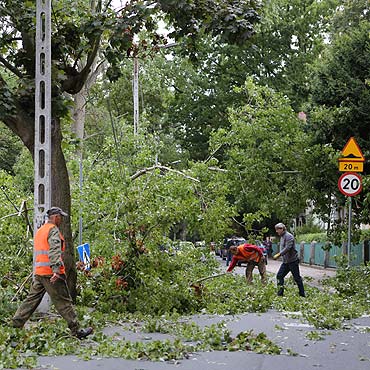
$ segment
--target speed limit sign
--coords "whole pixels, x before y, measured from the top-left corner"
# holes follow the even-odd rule
[[[344,195],[349,196],[354,196],[360,193],[362,189],[362,180],[361,176],[356,173],[352,173],[348,172],[341,175],[338,181],[338,185],[339,189]]]

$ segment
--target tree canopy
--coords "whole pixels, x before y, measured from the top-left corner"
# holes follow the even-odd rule
[[[76,1],[65,0],[52,3],[52,124],[52,203],[60,206],[69,212],[71,208],[70,185],[62,143],[63,118],[68,116],[68,103],[73,95],[79,93],[85,84],[95,63],[100,63],[104,58],[108,63],[107,76],[113,80],[119,75],[119,67],[124,60],[140,53],[149,54],[167,41],[159,34],[156,25],[158,20],[163,16],[172,28],[170,36],[176,41],[185,43],[184,51],[195,54],[195,41],[205,34],[215,35],[222,42],[242,42],[250,37],[254,31],[253,25],[259,20],[254,1],[212,1],[202,2],[195,8],[192,0],[176,1],[130,1],[118,10],[112,9],[112,1]],[[0,114],[1,121],[20,137],[26,147],[33,155],[34,141],[34,90],[35,56],[35,2],[14,1],[2,0],[0,4],[0,19],[3,26],[0,39],[0,102],[3,108]],[[67,271],[74,270],[72,231],[68,222],[64,229],[68,248],[66,255]],[[145,38],[140,38],[140,32],[145,32]],[[73,280],[73,273],[68,276]]]

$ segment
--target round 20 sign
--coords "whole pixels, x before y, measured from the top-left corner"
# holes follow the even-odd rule
[[[342,194],[346,195],[347,196],[354,196],[360,193],[362,189],[362,180],[361,176],[356,173],[349,172],[345,172],[347,173],[342,174],[339,179],[338,182],[338,187]]]

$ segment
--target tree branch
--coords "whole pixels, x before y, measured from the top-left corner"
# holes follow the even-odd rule
[[[222,148],[224,144],[223,143],[219,145],[209,156],[204,162],[205,163],[206,163],[213,158],[214,155]]]
[[[282,171],[270,172],[267,174],[282,174],[280,173],[294,174],[301,173],[301,171],[293,170],[284,170]]]
[[[69,78],[63,82],[63,90],[70,94],[76,94],[81,90],[85,83],[91,71],[91,68],[99,51],[100,45],[101,34],[97,36],[93,42],[93,47],[87,58],[86,64],[82,70],[75,75],[69,73]],[[77,64],[79,60],[76,60],[75,65],[71,69],[74,71]]]
[[[240,223],[239,221],[234,218],[236,217],[232,217],[232,220],[237,224],[245,229],[245,224]]]
[[[164,171],[173,172],[185,177],[186,178],[196,182],[200,182],[200,180],[194,178],[187,175],[180,171],[172,169],[168,167],[160,165],[154,165],[154,166],[142,169],[133,175],[131,176],[131,180],[134,180],[142,175],[146,174],[148,172],[152,171],[156,169],[159,169]]]
[[[220,168],[212,166],[207,168],[209,169],[208,170],[215,171],[224,172],[222,173],[227,173],[228,171],[229,170]]]
[[[1,56],[0,57],[0,63],[2,63],[6,69],[7,69],[20,78],[24,78],[23,74],[15,67],[11,64],[5,59]]]
[[[1,186],[0,188],[3,193],[8,201],[9,201],[17,212],[15,215],[18,215],[20,211],[18,208],[10,198],[9,196],[5,190],[5,186]]]
[[[12,203],[14,207],[17,211],[16,213],[9,214],[4,216],[0,218],[0,221],[10,217],[19,216],[23,215],[26,223],[28,227],[31,231],[33,234],[33,228],[30,222],[28,215],[28,211],[25,199],[22,203],[20,209],[19,209],[13,204],[9,198],[7,199]]]
[[[11,214],[4,216],[0,218],[0,221],[10,217],[16,216],[20,215],[18,213],[14,213],[12,214]]]

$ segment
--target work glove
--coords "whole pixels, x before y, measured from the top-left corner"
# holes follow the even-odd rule
[[[282,254],[278,253],[274,255],[273,258],[274,260],[278,259],[281,255]]]

